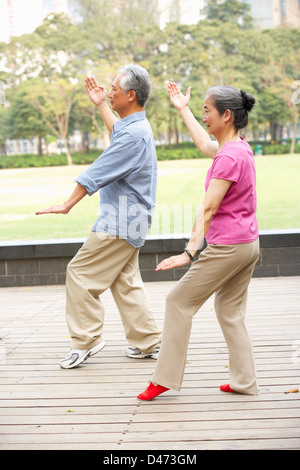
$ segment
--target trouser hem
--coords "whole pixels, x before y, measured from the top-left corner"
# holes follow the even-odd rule
[[[99,339],[92,341],[94,342],[89,342],[88,345],[84,346],[83,347],[82,342],[77,342],[73,340],[72,341],[72,349],[83,350],[89,350],[93,348],[102,342],[104,340],[101,338]]]
[[[160,376],[153,376],[152,381],[154,383],[175,391],[180,391],[181,387],[181,385],[179,385],[176,383],[174,383],[159,377]]]

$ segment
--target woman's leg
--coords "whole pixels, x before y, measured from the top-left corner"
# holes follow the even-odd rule
[[[254,244],[253,249],[253,257],[250,263],[229,280],[216,292],[215,301],[215,306],[216,314],[225,338],[229,353],[230,388],[226,388],[240,393],[257,395],[260,391],[257,383],[255,365],[251,341],[245,322],[248,286],[258,257],[258,249]],[[241,245],[236,248],[240,254],[243,249],[248,249],[247,245]]]
[[[244,250],[237,249],[238,245],[209,245],[200,255],[198,260],[193,264],[188,272],[175,286],[167,297],[162,342],[158,359],[152,382],[171,389],[180,390],[182,383],[185,368],[187,352],[193,317],[208,298],[223,285],[253,261],[253,249],[252,244],[248,244]]]

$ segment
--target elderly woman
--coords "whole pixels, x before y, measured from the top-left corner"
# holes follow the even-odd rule
[[[251,341],[244,322],[248,287],[254,268],[259,256],[259,235],[256,214],[256,179],[254,158],[249,144],[239,136],[239,130],[247,126],[248,120],[248,112],[253,108],[255,100],[252,96],[229,86],[217,86],[208,90],[205,101],[203,121],[206,125],[207,133],[197,121],[189,108],[190,88],[184,96],[175,83],[169,83],[169,94],[171,101],[182,117],[197,147],[207,156],[213,159],[212,165],[208,171],[205,184],[206,193],[202,208],[197,215],[190,239],[185,250],[182,254],[165,259],[157,266],[157,270],[165,270],[189,264],[198,250],[205,236],[208,246],[192,264],[189,270],[175,286],[167,296],[165,318],[162,344],[154,374],[148,388],[137,397],[142,400],[149,400],[170,389],[180,390],[182,384],[193,317],[208,298],[215,293],[215,311],[229,351],[230,384],[220,386],[221,391],[255,395],[259,393],[252,350]],[[216,141],[211,141],[210,134],[216,137]]]

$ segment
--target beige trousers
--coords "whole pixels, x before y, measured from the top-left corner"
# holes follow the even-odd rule
[[[110,288],[119,311],[123,324],[127,341],[147,353],[160,342],[161,334],[150,311],[139,269],[138,259],[139,249],[135,248],[126,241],[108,233],[98,232],[91,232],[85,243],[68,265],[66,281],[66,314],[68,326],[72,340],[72,349],[90,349],[102,341],[102,335],[104,320],[104,308],[99,296],[107,289]]]
[[[190,269],[176,285],[167,296],[165,318],[161,348],[152,381],[156,383],[171,389],[180,390],[182,384],[193,317],[208,298],[215,293],[215,309],[229,352],[230,387],[237,392],[255,395],[259,393],[257,382],[251,341],[247,331],[244,319],[245,318],[248,286],[259,255],[259,239],[254,242],[245,244],[227,245],[209,245],[200,255],[197,261],[193,263]]]

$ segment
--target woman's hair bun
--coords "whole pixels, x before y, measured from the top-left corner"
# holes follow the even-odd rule
[[[251,111],[254,106],[255,102],[255,98],[251,95],[247,94],[244,90],[240,90],[241,95],[242,99],[243,106],[244,108],[247,112]]]

